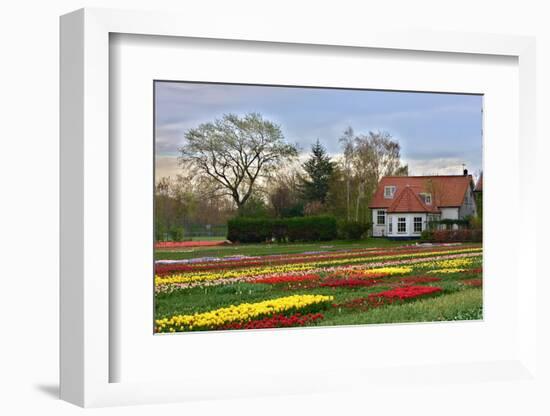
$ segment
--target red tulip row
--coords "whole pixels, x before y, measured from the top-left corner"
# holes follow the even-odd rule
[[[427,295],[441,292],[442,288],[438,287],[422,286],[403,286],[377,293],[370,294],[369,296],[357,298],[338,304],[333,304],[334,307],[339,307],[356,309],[363,309],[363,310],[390,304],[400,301],[408,300]]]
[[[428,283],[435,282],[443,280],[442,279],[438,277],[424,276],[410,276],[412,277],[408,277],[401,279],[401,283],[406,284],[411,284]]]
[[[382,292],[369,295],[373,299],[378,299],[382,298],[393,301],[394,300],[404,300],[435,293],[441,292],[442,288],[438,287],[424,286],[402,286],[404,287],[399,287]]]
[[[322,282],[318,285],[321,287],[368,287],[376,285],[380,283],[380,281],[376,279],[354,278],[350,278],[346,279],[327,279]]]
[[[253,329],[276,328],[286,327],[305,326],[324,318],[323,314],[319,313],[312,313],[304,315],[297,313],[297,314],[287,317],[283,315],[275,315],[265,318],[259,320],[255,320],[243,323],[232,323],[222,327],[219,329]]]
[[[288,284],[308,282],[314,283],[314,287],[369,287],[385,282],[381,279],[390,276],[383,273],[366,276],[360,273],[354,273],[344,274],[334,274],[323,280],[318,274],[290,275],[282,275],[263,278],[253,281],[250,283],[269,284]],[[399,282],[406,285],[436,282],[441,281],[440,277],[424,276],[414,276],[403,278]]]
[[[193,247],[216,246],[226,245],[226,241],[186,241],[180,242],[167,241],[163,242],[155,242],[155,249],[170,248]]]

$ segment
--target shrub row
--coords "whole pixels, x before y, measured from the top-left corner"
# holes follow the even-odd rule
[[[434,221],[435,224],[448,225],[457,225],[463,227],[468,227],[469,225],[469,219],[441,219],[443,220]]]
[[[355,221],[340,221],[338,224],[338,238],[345,240],[357,240],[362,238],[368,230],[370,228],[368,224],[362,223]]]
[[[425,230],[422,234],[421,240],[426,241],[439,243],[450,242],[482,242],[482,229],[459,229],[457,230]]]
[[[330,216],[312,216],[308,217],[297,217],[276,219],[262,218],[247,218],[239,217],[228,221],[228,239],[233,242],[246,243],[256,243],[276,240],[282,242],[329,241],[337,238],[337,222],[335,218]]]

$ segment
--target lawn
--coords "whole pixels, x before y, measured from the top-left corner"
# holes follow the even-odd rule
[[[393,247],[416,244],[414,241],[402,241],[371,238],[360,241],[338,241],[311,243],[256,244],[219,246],[215,247],[202,247],[167,249],[157,249],[155,252],[155,259],[192,259],[200,257],[219,257],[239,255],[250,256],[260,256],[282,254],[292,254],[316,251],[332,251],[348,249],[379,247]]]
[[[181,332],[201,330],[253,329],[281,327],[439,321],[482,319],[482,250],[480,244],[438,245],[418,245],[413,242],[398,242],[379,239],[370,239],[359,242],[338,242],[307,244],[251,245],[198,248],[191,250],[157,251],[155,283],[155,327],[157,332]]]

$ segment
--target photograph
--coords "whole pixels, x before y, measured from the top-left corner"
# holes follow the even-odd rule
[[[483,94],[475,94],[278,85],[267,85],[158,80],[153,81],[154,118],[154,248],[154,333],[268,329],[483,320],[483,247]]]

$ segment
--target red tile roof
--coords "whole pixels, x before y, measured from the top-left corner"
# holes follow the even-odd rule
[[[398,210],[392,212],[436,212],[443,207],[461,207],[468,187],[473,187],[473,180],[471,175],[454,175],[452,176],[387,176],[382,178],[379,183],[376,191],[369,206],[371,208],[384,208]],[[384,198],[384,188],[387,186],[395,186],[396,188],[393,198]],[[420,197],[420,193],[430,193],[432,196],[432,204],[428,205],[423,203]],[[409,207],[412,209],[419,209],[424,208],[420,211],[404,211]]]
[[[437,208],[432,205],[434,204],[427,205],[423,202],[419,195],[414,192],[411,187],[405,187],[403,190],[395,194],[396,195],[393,199],[393,203],[388,207],[387,211],[391,213],[410,212],[438,212]]]

